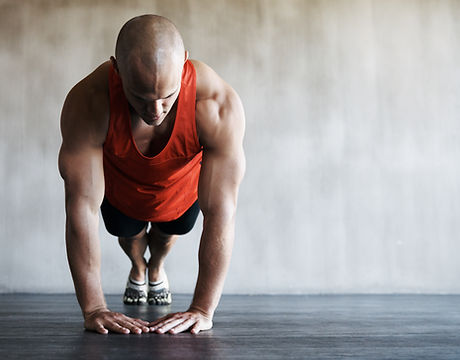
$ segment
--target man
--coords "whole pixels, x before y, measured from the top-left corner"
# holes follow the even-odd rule
[[[78,300],[82,310],[86,329],[104,333],[111,331],[120,333],[167,332],[174,334],[189,330],[193,333],[212,328],[213,315],[221,295],[232,252],[238,188],[244,174],[245,160],[242,144],[244,131],[244,113],[238,94],[209,67],[200,61],[189,60],[179,33],[170,21],[160,16],[144,15],[132,19],[123,26],[118,36],[115,55],[78,83],[69,93],[64,104],[61,117],[62,144],[59,155],[59,169],[65,184],[66,214],[66,242],[68,258]],[[132,262],[124,299],[125,303],[170,304],[171,298],[167,277],[163,267],[164,259],[179,235],[187,232],[193,227],[200,208],[204,217],[199,253],[199,273],[192,302],[187,311],[169,314],[151,323],[110,311],[106,305],[100,281],[100,248],[98,236],[98,213],[100,207],[107,231],[119,237],[119,243]],[[151,256],[148,261],[143,257],[148,246]]]

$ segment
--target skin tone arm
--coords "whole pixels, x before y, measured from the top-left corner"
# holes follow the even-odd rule
[[[100,247],[98,235],[99,208],[104,196],[103,153],[102,149],[108,126],[108,108],[106,95],[93,85],[92,74],[75,86],[67,96],[61,115],[61,130],[63,140],[59,155],[59,171],[65,183],[66,237],[67,256],[74,283],[77,298],[85,320],[84,325],[86,329],[104,333],[111,331],[122,333],[135,333],[148,332],[147,324],[144,320],[130,318],[122,314],[113,312],[107,309],[101,285],[100,272]]]
[[[203,158],[199,184],[199,203],[204,216],[203,232],[201,238],[199,252],[199,272],[193,300],[188,310],[184,312],[170,314],[149,324],[152,329],[159,333],[168,332],[174,334],[190,329],[192,333],[212,328],[213,315],[220,299],[233,248],[235,217],[239,184],[243,177],[245,169],[245,160],[243,148],[244,124],[244,111],[237,93],[211,69],[201,62],[193,61],[201,84],[197,83],[197,97],[196,116],[200,141],[203,146]]]

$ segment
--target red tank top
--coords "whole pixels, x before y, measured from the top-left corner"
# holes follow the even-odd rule
[[[192,62],[186,61],[183,70],[175,120],[170,138],[167,144],[160,153],[152,157],[146,157],[139,150],[134,141],[131,128],[131,120],[128,103],[124,94],[120,78],[111,65],[109,73],[110,109],[110,120],[108,132],[103,148],[103,158],[105,182],[105,195],[109,202],[123,213],[138,220],[157,222],[164,222],[177,219],[197,200],[198,182],[201,166],[202,148],[197,137],[195,117],[196,73]]]

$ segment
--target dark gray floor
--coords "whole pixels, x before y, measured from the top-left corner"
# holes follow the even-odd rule
[[[330,359],[342,358],[363,359],[460,359],[460,296],[404,295],[258,296],[223,296],[215,316],[213,329],[196,335],[185,333],[174,335],[164,334],[120,335],[114,334],[102,335],[84,331],[79,308],[73,295],[39,295],[5,294],[0,296],[0,359],[52,359],[57,358],[80,359],[257,359]],[[151,321],[169,312],[186,310],[192,295],[174,295],[172,307],[126,306],[120,303],[120,296],[108,296],[107,301],[112,309]]]

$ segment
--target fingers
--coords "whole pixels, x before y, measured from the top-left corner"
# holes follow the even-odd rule
[[[191,333],[196,334],[202,330],[206,330],[211,329],[213,325],[212,321],[200,315],[193,314],[189,312],[181,313],[171,314],[170,317],[157,320],[155,326],[151,326],[153,323],[150,324],[151,330],[161,334],[168,332],[172,334],[176,334],[184,331],[188,329],[193,325],[194,325],[191,329]]]
[[[142,332],[148,333],[150,330],[148,326],[145,325],[149,323],[144,322],[140,323],[138,321],[136,325],[142,330]]]
[[[188,312],[170,314],[150,323],[140,319],[132,318],[122,314],[109,311],[105,311],[85,319],[85,329],[96,331],[101,334],[106,334],[110,331],[116,333],[127,334],[131,333],[136,334],[140,334],[144,332],[154,331],[161,334],[168,332],[171,334],[176,334],[184,331],[190,329],[192,334],[196,334],[203,330],[207,330],[212,328],[212,320],[209,319],[199,314]]]
[[[130,318],[134,320],[135,320],[141,325],[145,327],[147,327],[149,324],[150,323],[141,319],[135,318]]]
[[[170,322],[159,329],[161,333],[168,332],[172,334],[176,334],[184,331],[191,328],[190,332],[193,334],[198,334],[202,330],[207,330],[212,328],[212,322],[204,321],[203,319],[191,318],[181,319],[177,321]]]
[[[192,328],[191,331],[192,334],[198,334],[201,329],[200,330],[200,325],[198,321]]]
[[[193,327],[192,326],[191,333],[193,334],[197,334],[202,330],[208,330],[212,328],[213,326],[213,321],[207,318],[201,318],[198,322],[197,321]]]
[[[143,332],[149,332],[150,329],[146,326],[149,323],[145,321],[140,319],[133,318],[127,317],[129,316],[122,315],[122,317],[119,322],[123,322],[122,325],[123,325],[131,331],[131,332],[139,334]]]
[[[130,330],[127,328],[122,326],[116,322],[114,321],[110,321],[106,326],[109,330],[117,333],[128,334],[130,333]]]
[[[149,324],[150,323],[146,321],[138,318],[132,318],[127,316],[123,314],[119,314],[124,318],[134,322],[140,326],[141,327],[147,327]]]
[[[108,332],[108,330],[101,324],[97,324],[95,329],[96,331],[97,332],[101,334],[107,334]]]
[[[178,318],[177,318],[162,324],[161,325],[160,327],[157,327],[156,331],[159,333],[164,333],[175,327],[180,324],[181,324],[190,320],[192,321],[192,323],[196,321],[196,319]],[[190,323],[189,327],[191,325]]]
[[[170,333],[175,334],[182,332],[190,328],[190,326],[194,324],[195,320],[193,319],[189,319],[177,325],[169,330]]]
[[[142,328],[139,327],[135,324],[129,321],[125,321],[121,323],[121,325],[129,330],[129,332],[133,333],[134,334],[140,334],[143,332]]]
[[[149,328],[145,325],[148,325],[148,322],[140,319],[134,318],[129,317],[123,314],[118,314],[117,312],[116,322],[118,323],[129,330],[130,332],[134,333],[139,334],[143,332],[149,332]]]
[[[145,322],[141,320],[128,317],[124,315],[123,314],[121,318],[116,320],[117,323],[123,327],[129,330],[129,332],[136,334],[140,334],[143,332],[147,333],[149,332],[149,328],[143,324],[145,323]]]
[[[171,319],[174,315],[181,313],[178,313],[174,314],[169,314],[154,321],[147,324],[148,327],[153,328],[151,329],[152,331],[155,329],[152,329],[156,327],[161,323],[170,321],[167,319]]]
[[[147,333],[151,330],[146,326],[149,323],[141,319],[131,318],[122,314],[108,311],[110,312],[103,312],[105,313],[98,314],[93,317],[89,319],[85,320],[85,328],[89,330],[93,330],[101,334],[107,334],[109,330],[118,333],[127,334],[131,333],[136,334],[140,334],[143,332]]]
[[[155,331],[163,327],[169,323],[178,319],[184,314],[180,313],[173,313],[165,316],[150,323],[149,326],[150,327],[150,331]]]

